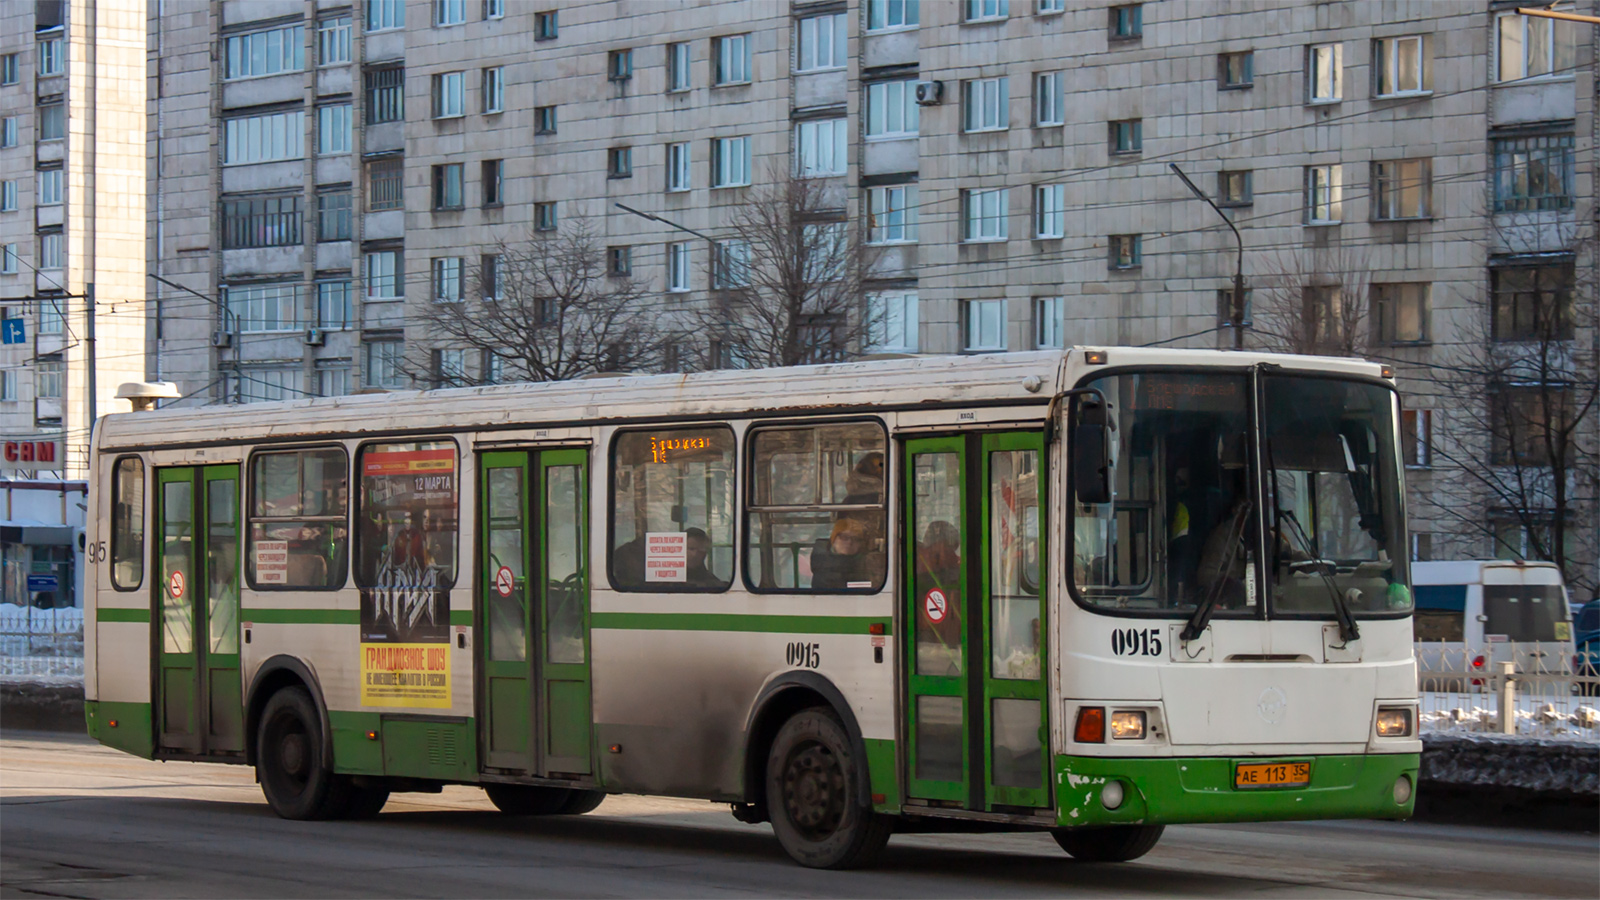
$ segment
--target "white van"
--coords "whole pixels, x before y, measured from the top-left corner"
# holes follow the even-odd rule
[[[1442,562],[1415,562],[1411,567],[1415,598],[1414,635],[1419,670],[1423,673],[1464,673],[1468,670],[1494,672],[1496,662],[1515,661],[1519,673],[1560,673],[1572,654],[1572,635],[1567,596],[1559,568],[1551,562],[1471,560]]]

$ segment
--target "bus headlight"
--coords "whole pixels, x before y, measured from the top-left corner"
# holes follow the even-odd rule
[[[1120,740],[1139,740],[1144,738],[1146,733],[1146,713],[1142,711],[1113,711],[1110,721],[1110,728],[1113,739]]]
[[[1376,729],[1377,735],[1381,737],[1406,737],[1412,733],[1411,718],[1411,709],[1407,707],[1380,707],[1377,714]]]

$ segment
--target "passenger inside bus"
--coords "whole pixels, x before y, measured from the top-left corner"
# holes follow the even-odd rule
[[[829,539],[817,541],[810,558],[812,587],[822,590],[839,590],[868,587],[874,584],[883,571],[883,552],[874,549],[874,536],[859,518],[841,518],[834,523]],[[880,544],[882,539],[880,534],[876,539]]]
[[[686,530],[686,561],[685,584],[702,587],[722,587],[724,582],[708,569],[707,562],[712,546],[712,540],[706,531],[697,527],[691,527]]]

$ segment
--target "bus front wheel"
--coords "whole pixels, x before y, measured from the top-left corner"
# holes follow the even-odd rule
[[[359,793],[346,776],[336,775],[325,756],[320,717],[309,694],[302,687],[288,687],[278,691],[269,698],[263,710],[258,731],[256,775],[267,801],[275,813],[287,820],[308,820],[339,818],[345,814]]]
[[[766,770],[766,793],[769,815],[776,835],[786,852],[801,865],[814,868],[844,869],[866,864],[884,848],[892,828],[888,818],[874,813],[867,797],[860,796],[860,768],[866,761],[856,759],[843,724],[830,709],[815,707],[796,712],[780,729],[769,752]]]
[[[501,812],[510,815],[554,815],[562,812],[564,807],[571,801],[573,793],[570,789],[535,785],[491,784],[483,785],[488,798]]]
[[[1138,826],[1128,825],[1053,829],[1052,834],[1063,850],[1076,859],[1088,862],[1121,862],[1134,860],[1148,853],[1158,842],[1164,830],[1163,825]]]

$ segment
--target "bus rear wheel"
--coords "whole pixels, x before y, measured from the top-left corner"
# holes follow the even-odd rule
[[[256,774],[270,807],[281,817],[293,820],[337,819],[345,814],[357,792],[348,777],[335,774],[325,752],[320,718],[309,694],[301,686],[280,689],[269,698],[263,710],[258,730]]]
[[[592,811],[599,807],[607,795],[605,791],[578,789],[571,789],[567,800],[558,813],[565,815],[581,815]]]
[[[562,813],[575,792],[569,789],[534,785],[485,784],[484,789],[490,801],[503,813],[510,815],[552,815]]]
[[[820,706],[799,711],[782,725],[769,752],[766,770],[767,807],[774,831],[785,851],[799,864],[814,868],[843,869],[865,865],[883,849],[892,830],[889,818],[874,813],[859,789],[862,761],[855,758],[846,730],[834,712]]]
[[[1122,862],[1134,860],[1148,853],[1158,842],[1164,830],[1164,825],[1135,826],[1134,825],[1053,829],[1052,834],[1058,844],[1073,858],[1087,862]]]

